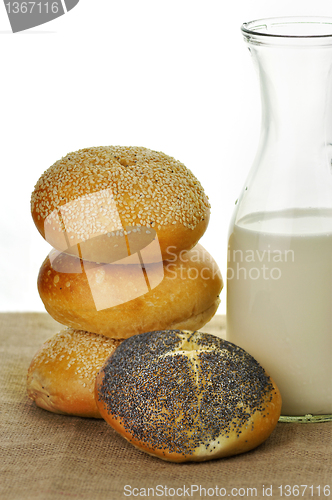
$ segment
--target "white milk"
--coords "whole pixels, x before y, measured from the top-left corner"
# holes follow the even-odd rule
[[[281,392],[283,403],[281,415],[332,414],[332,211],[303,211],[278,213],[264,214],[264,219],[258,214],[243,218],[234,228],[229,240],[227,294],[227,339],[245,349],[258,360],[275,381]]]

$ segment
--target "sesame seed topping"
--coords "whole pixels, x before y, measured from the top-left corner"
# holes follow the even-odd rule
[[[54,227],[60,226],[62,231],[66,231],[70,240],[77,238],[83,241],[96,234],[112,234],[123,235],[123,230],[129,226],[158,227],[159,230],[172,224],[180,224],[193,230],[205,217],[210,207],[208,200],[201,185],[194,175],[182,163],[163,153],[139,147],[108,146],[83,149],[65,156],[45,171],[38,181],[31,198],[31,208],[34,218]]]
[[[65,370],[72,370],[79,378],[83,386],[88,382],[93,385],[98,372],[107,358],[116,348],[123,341],[113,339],[97,334],[70,328],[66,328],[55,335],[44,344],[33,360],[35,368],[51,362],[51,364],[65,362]]]

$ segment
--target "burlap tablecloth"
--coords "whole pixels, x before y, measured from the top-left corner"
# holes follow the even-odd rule
[[[268,440],[255,450],[239,456],[202,463],[172,464],[152,457],[137,450],[114,432],[104,421],[56,415],[36,407],[26,396],[26,374],[31,358],[42,343],[60,329],[59,325],[46,314],[37,313],[0,314],[0,375],[1,379],[0,406],[0,498],[6,500],[15,499],[52,499],[69,498],[103,500],[131,498],[210,498],[229,497],[258,498],[295,498],[298,492],[295,485],[299,485],[299,498],[332,498],[325,486],[331,484],[332,423],[308,424],[290,424],[280,423]],[[219,315],[203,330],[223,335],[224,318]]]

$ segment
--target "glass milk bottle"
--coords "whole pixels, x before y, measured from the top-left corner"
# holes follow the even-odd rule
[[[318,421],[331,420],[332,408],[332,18],[294,18],[290,17],[260,20],[243,24],[242,31],[260,78],[262,109],[261,136],[255,160],[235,208],[229,234],[227,284],[227,339],[245,349],[255,357],[272,377],[280,389],[283,400],[281,421]]]

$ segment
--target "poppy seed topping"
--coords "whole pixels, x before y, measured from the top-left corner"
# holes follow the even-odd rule
[[[251,433],[255,427],[255,414],[263,415],[277,391],[271,380],[256,360],[243,349],[217,337],[199,332],[187,332],[176,330],[143,333],[125,340],[109,358],[97,378],[98,404],[103,410],[103,416],[117,431],[120,426],[126,438],[136,446],[152,454],[175,461],[196,460],[195,456],[204,454],[203,461],[217,455],[220,442],[239,440],[243,432]]]

